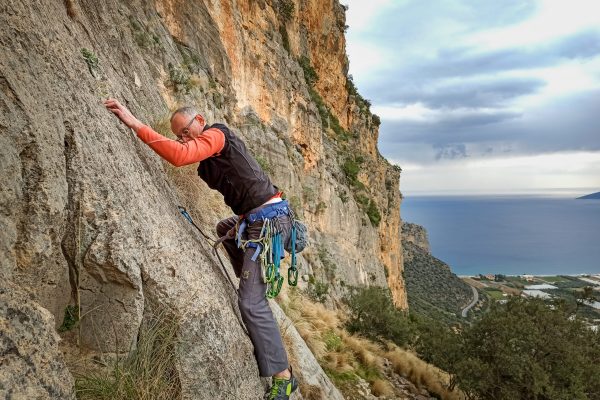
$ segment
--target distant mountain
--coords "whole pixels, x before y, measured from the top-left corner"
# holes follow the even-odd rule
[[[576,199],[596,199],[600,200],[600,192],[595,192],[597,193],[594,193],[579,197]]]
[[[461,320],[460,311],[472,300],[472,290],[468,285],[454,274],[446,263],[432,256],[429,252],[429,245],[425,229],[419,225],[403,223],[402,228],[402,242],[404,254],[404,275],[410,311],[450,324]]]

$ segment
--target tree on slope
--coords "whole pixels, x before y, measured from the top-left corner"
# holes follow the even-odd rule
[[[464,331],[461,343],[463,356],[453,366],[451,372],[456,374],[459,386],[470,398],[504,400],[513,399],[559,400],[600,400],[600,334],[593,331],[578,319],[569,319],[569,312],[561,307],[552,309],[541,300],[528,300],[513,298],[505,305],[497,305],[479,321]]]

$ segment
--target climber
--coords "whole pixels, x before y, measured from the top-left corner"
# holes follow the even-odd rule
[[[199,162],[198,173],[210,188],[218,190],[224,197],[225,202],[237,216],[220,221],[216,228],[219,237],[228,236],[223,242],[237,276],[240,280],[238,292],[240,311],[252,342],[260,374],[264,377],[273,376],[272,385],[265,395],[266,400],[286,400],[298,385],[288,361],[279,330],[265,295],[266,287],[258,260],[254,256],[256,248],[240,249],[236,243],[235,232],[239,220],[243,218],[247,221],[253,216],[272,211],[276,213],[275,222],[285,242],[289,238],[292,224],[289,212],[278,212],[282,210],[288,210],[287,203],[253,157],[249,154],[243,141],[223,124],[207,125],[204,117],[191,107],[180,108],[171,115],[170,130],[177,136],[177,140],[168,139],[141,122],[124,106],[116,99],[108,98],[103,104],[160,156],[175,166],[182,166]],[[245,240],[255,240],[260,238],[262,223],[260,219],[254,223],[249,223],[243,235]]]

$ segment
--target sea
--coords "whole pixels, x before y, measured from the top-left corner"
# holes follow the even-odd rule
[[[447,196],[419,195],[413,196],[405,194],[401,207],[402,220],[424,226],[428,233],[432,255],[450,265],[453,272],[458,275],[496,274],[515,275],[560,275],[595,274],[600,273],[600,200],[583,200],[570,197],[535,195],[507,195]]]

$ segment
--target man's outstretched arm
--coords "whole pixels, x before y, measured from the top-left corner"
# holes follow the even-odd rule
[[[225,141],[223,132],[217,129],[209,129],[203,132],[200,136],[185,143],[181,143],[177,141],[167,138],[154,131],[151,127],[145,125],[140,121],[124,106],[117,99],[107,99],[103,104],[113,113],[127,126],[135,131],[138,137],[147,144],[159,155],[174,166],[181,166],[190,164],[201,161],[213,155],[218,153],[223,149]]]
[[[142,125],[136,133],[139,138],[147,144],[158,154],[164,159],[175,166],[181,166],[199,162],[218,153],[223,149],[225,140],[223,132],[217,129],[212,128],[205,131],[198,137],[183,143],[167,138],[154,131],[152,128],[146,125]]]

